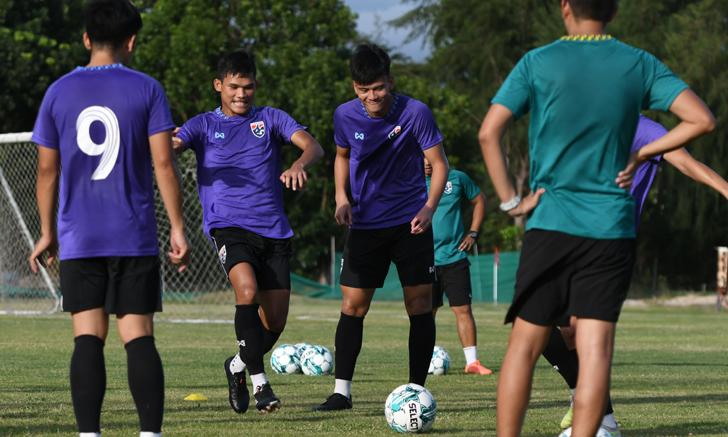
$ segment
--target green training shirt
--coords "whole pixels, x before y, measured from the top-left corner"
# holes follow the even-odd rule
[[[481,191],[469,177],[463,172],[451,168],[445,190],[432,220],[435,251],[435,265],[439,266],[451,264],[467,257],[467,253],[458,248],[464,236],[464,228],[461,211],[461,198],[464,197],[471,201],[477,197]],[[430,177],[426,178],[428,193],[430,188]]]
[[[530,187],[533,192],[542,187],[547,190],[527,221],[527,229],[551,230],[589,238],[606,239],[635,238],[634,201],[628,190],[620,188],[615,181],[617,174],[625,168],[641,110],[648,109],[667,111],[678,94],[688,87],[684,82],[651,54],[622,43],[608,35],[569,36],[543,47],[528,52],[516,66],[492,101],[510,108],[517,120],[530,111],[529,141],[530,165]]]

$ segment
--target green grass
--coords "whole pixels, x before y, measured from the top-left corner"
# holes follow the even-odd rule
[[[391,390],[407,381],[407,351],[408,323],[402,303],[375,303],[365,321],[365,337],[353,384],[354,410],[331,414],[314,413],[309,410],[333,391],[334,376],[320,377],[269,375],[275,391],[283,402],[283,409],[275,414],[259,416],[252,410],[243,415],[234,414],[227,403],[227,388],[221,362],[236,350],[233,324],[176,324],[161,322],[156,325],[156,339],[166,370],[166,408],[163,432],[167,436],[288,436],[397,435],[385,425],[383,403]],[[624,436],[707,436],[728,434],[728,328],[728,315],[707,308],[653,308],[624,310],[618,329],[612,392],[617,418]],[[76,431],[68,386],[68,368],[72,347],[72,327],[68,315],[39,318],[0,316],[0,435],[74,435]],[[510,329],[502,324],[505,308],[478,303],[474,308],[479,333],[479,358],[497,374],[488,376],[464,375],[464,362],[452,312],[445,308],[438,315],[438,344],[448,350],[453,360],[449,376],[429,377],[427,385],[437,400],[438,412],[431,434],[472,436],[495,435],[495,397],[497,377]],[[138,436],[136,412],[126,383],[126,356],[119,338],[113,331],[107,340],[106,355],[108,385],[102,416],[103,436]],[[524,428],[524,436],[557,436],[559,423],[568,406],[568,390],[561,377],[542,359],[536,369],[532,401]],[[321,344],[332,350],[340,302],[293,298],[289,322],[280,342]],[[209,401],[191,402],[182,399],[193,392],[205,395]]]

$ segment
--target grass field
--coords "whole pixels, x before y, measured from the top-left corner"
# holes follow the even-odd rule
[[[259,416],[252,410],[243,415],[234,414],[227,403],[227,387],[222,368],[223,360],[236,350],[232,324],[156,324],[156,341],[166,368],[166,408],[163,432],[167,436],[300,436],[397,435],[384,422],[383,403],[391,390],[407,381],[407,354],[408,323],[402,303],[375,303],[366,319],[364,345],[358,363],[353,386],[354,410],[331,414],[314,413],[309,410],[333,391],[334,377],[281,376],[268,372],[276,394],[282,399],[283,409],[275,414]],[[618,327],[612,384],[616,416],[624,436],[708,436],[728,434],[728,315],[710,309],[649,307],[644,309],[625,309]],[[40,318],[0,316],[0,435],[74,435],[76,431],[68,386],[68,368],[72,347],[71,318],[62,315]],[[506,308],[480,304],[473,307],[479,330],[479,358],[496,373],[488,376],[464,375],[464,362],[452,312],[446,308],[438,314],[438,344],[448,350],[453,360],[450,375],[428,378],[427,386],[437,400],[438,412],[431,434],[465,436],[495,435],[495,394],[498,375],[510,328],[501,324]],[[108,386],[102,416],[103,436],[138,436],[136,412],[126,383],[126,355],[116,333],[107,340],[106,355]],[[524,436],[557,436],[559,423],[568,406],[569,391],[560,376],[542,358],[536,370],[532,401],[524,429]],[[321,344],[332,350],[340,302],[293,298],[290,320],[280,342]],[[182,399],[193,392],[205,395],[209,401],[191,402]]]

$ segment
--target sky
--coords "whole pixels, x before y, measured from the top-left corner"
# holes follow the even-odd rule
[[[373,42],[383,42],[398,52],[407,55],[415,61],[421,62],[430,54],[429,48],[422,48],[422,39],[405,45],[404,41],[407,35],[407,30],[395,30],[386,26],[385,22],[403,15],[415,6],[410,3],[402,5],[400,0],[342,0],[350,9],[358,14],[357,29],[360,33],[371,35],[375,37]]]

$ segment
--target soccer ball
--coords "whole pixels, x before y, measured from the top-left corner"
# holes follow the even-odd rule
[[[298,343],[293,346],[296,348],[296,353],[299,357],[300,358],[305,350],[313,345],[303,342],[305,343]]]
[[[402,433],[414,433],[423,432],[429,429],[434,422],[436,415],[436,403],[431,393],[426,389],[419,385],[410,383],[396,388],[388,397],[385,403],[385,417],[390,427],[396,431]]]
[[[442,348],[435,345],[428,372],[429,375],[444,375],[448,372],[450,365],[450,357],[448,353]]]
[[[600,427],[595,436],[596,437],[610,437],[613,435],[603,427]],[[558,437],[571,437],[572,429],[572,427],[570,427],[561,432]]]
[[[331,373],[334,365],[334,360],[332,355],[328,349],[319,345],[307,347],[301,356],[300,363],[303,373],[310,376],[327,375]]]
[[[276,348],[273,352],[270,359],[270,365],[277,374],[292,374],[301,373],[299,356],[296,353],[296,347],[290,344],[285,344]]]

